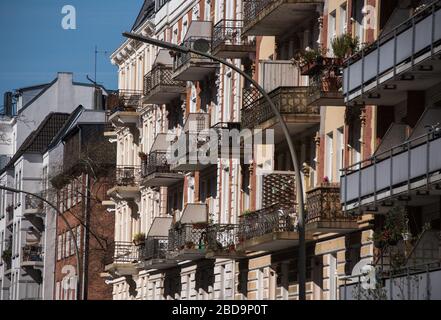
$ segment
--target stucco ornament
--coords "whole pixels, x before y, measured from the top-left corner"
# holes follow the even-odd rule
[[[362,275],[360,279],[361,283],[361,287],[366,290],[372,289],[370,290],[372,290],[376,288],[376,269],[374,266],[370,265],[364,265],[361,270],[363,275]]]

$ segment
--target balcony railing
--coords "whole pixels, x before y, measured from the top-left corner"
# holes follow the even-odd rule
[[[43,260],[43,255],[42,246],[25,245],[22,250],[22,262],[42,262]]]
[[[145,75],[144,80],[144,93],[146,102],[151,103],[166,103],[178,96],[185,91],[185,82],[176,80],[173,79],[173,67],[166,65],[156,65],[149,73]]]
[[[341,88],[343,80],[338,70],[329,70],[331,71],[326,71],[317,75],[309,77],[309,82],[308,95],[307,102],[309,106],[315,105],[316,106],[337,106],[344,105],[344,102]]]
[[[255,46],[252,42],[248,41],[248,37],[242,37],[243,21],[239,20],[221,20],[213,27],[213,31],[212,44],[213,54],[221,57],[230,58],[236,58],[248,56],[249,52],[255,51]]]
[[[188,251],[193,252],[199,252],[200,254],[204,254],[207,246],[207,224],[182,224],[178,223],[169,230],[168,247],[169,252],[172,257],[179,257],[181,253]]]
[[[163,260],[167,258],[168,247],[168,243],[169,241],[167,237],[148,237],[146,240],[145,245],[142,252],[142,256],[143,260],[155,260],[153,259]]]
[[[306,98],[308,89],[305,87],[279,87],[268,94],[282,115],[290,115],[302,117],[305,122],[309,122],[308,117],[311,116],[318,116],[320,113],[320,108],[315,106],[307,106]],[[244,106],[242,110],[242,128],[253,128],[275,117],[269,104],[262,96],[256,100],[252,100],[253,97],[259,96],[249,88],[244,93]]]
[[[414,66],[426,59],[432,58],[441,51],[440,43],[441,37],[441,1],[436,1],[419,11],[412,17],[392,30],[381,35],[379,39],[366,48],[357,53],[346,61],[344,71],[344,85],[343,92],[346,102],[350,101],[372,89],[379,89],[380,85],[390,79],[394,80],[396,76],[405,72],[411,71]],[[413,89],[418,85],[420,84],[416,80]],[[428,72],[423,68],[418,71]],[[435,73],[434,77],[438,77]]]
[[[141,169],[140,166],[118,166],[116,169],[116,184],[119,186],[136,186],[140,181],[140,173]]]
[[[244,0],[243,5],[244,27],[246,34],[253,35],[278,35],[289,29],[291,31],[299,26],[305,19],[306,15],[313,17],[316,12],[316,5],[323,3],[323,0]]]
[[[110,103],[110,114],[113,114],[117,112],[135,112],[140,105],[142,97],[142,91],[136,90],[118,90],[115,100]]]
[[[190,48],[198,47],[199,43],[201,46],[200,50],[202,50],[205,52],[210,52],[212,47],[211,48],[212,39],[209,37],[190,37],[184,41],[181,46],[185,47]],[[203,57],[202,57],[193,53],[182,53],[177,55],[174,61],[174,70],[178,69],[193,59],[196,60],[205,60],[209,62],[213,60]]]
[[[356,218],[346,212],[342,211],[342,208],[340,200],[340,187],[338,183],[326,183],[307,192],[306,201],[306,212],[307,210],[306,221],[307,227],[311,227],[317,229],[316,232],[321,230],[326,232],[326,230],[339,232],[337,231],[356,229],[357,227]]]
[[[407,193],[419,187],[430,189],[430,185],[441,180],[441,178],[438,173],[441,169],[441,157],[438,156],[441,152],[441,135],[439,129],[435,131],[408,141],[389,150],[362,161],[342,170],[343,174],[341,177],[341,199],[344,210],[351,210],[363,205],[375,205],[377,201],[384,200],[403,193]]]
[[[113,252],[112,261],[114,264],[137,263],[140,259],[140,252],[142,247],[141,246],[137,246],[130,242],[116,242],[111,249]]]
[[[146,177],[154,173],[169,173],[170,171],[170,165],[168,164],[167,157],[167,151],[153,151],[148,155],[146,160],[143,162],[142,169],[142,177]]]
[[[208,246],[207,250],[211,252],[214,257],[228,256],[240,254],[237,247],[240,242],[240,224],[216,224],[208,226],[207,233]]]
[[[295,214],[294,210],[280,209],[279,206],[273,206],[268,208],[263,209],[253,212],[241,217],[241,225],[239,238],[241,242],[247,240],[273,233],[280,232],[293,232],[297,231],[297,217]]]
[[[25,197],[25,212],[30,213],[42,213],[44,209],[44,202],[40,199],[28,194],[26,194]]]
[[[244,20],[244,25],[248,25],[253,22],[260,13],[268,6],[274,1],[272,0],[244,0],[243,3],[244,14],[243,12]]]

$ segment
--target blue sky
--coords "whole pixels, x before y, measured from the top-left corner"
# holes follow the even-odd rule
[[[109,56],[123,41],[122,32],[131,29],[144,0],[0,0],[0,107],[3,103],[3,92],[31,85],[49,82],[55,78],[57,71],[69,71],[74,72],[74,81],[87,82],[86,75],[94,76],[94,48],[96,44],[101,51],[107,50],[109,54],[99,53],[98,58],[98,82],[111,89],[117,89],[117,78],[116,67],[111,65]],[[61,12],[64,5],[73,5],[76,10],[77,30],[64,30],[61,25],[64,16]]]

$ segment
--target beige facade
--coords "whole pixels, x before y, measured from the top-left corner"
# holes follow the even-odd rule
[[[116,186],[110,193],[115,203],[116,225],[115,241],[130,258],[126,259],[116,251],[114,263],[108,266],[115,299],[180,299],[184,300],[229,299],[247,300],[264,299],[299,299],[297,264],[298,260],[297,202],[294,196],[294,180],[293,167],[280,123],[252,85],[228,68],[192,55],[170,54],[148,45],[127,41],[111,56],[119,69],[119,87],[138,97],[135,108],[116,109],[108,119],[117,129],[107,134],[118,143],[118,166],[129,168],[130,183]],[[378,207],[356,205],[354,196],[347,205],[346,199],[364,185],[354,185],[347,193],[347,185],[341,185],[348,167],[370,158],[385,144],[387,124],[393,113],[384,109],[390,100],[363,99],[363,95],[345,91],[348,73],[342,61],[356,52],[354,48],[343,53],[334,50],[334,41],[347,34],[366,45],[375,41],[382,31],[394,29],[396,10],[384,1],[334,0],[299,3],[295,1],[259,1],[260,7],[252,1],[173,0],[157,2],[149,17],[135,32],[174,43],[209,48],[210,52],[240,67],[262,85],[269,93],[285,120],[299,156],[306,208],[306,295],[309,300],[342,299],[342,284],[356,285],[350,275],[359,275],[363,266],[369,263],[378,266],[385,250],[374,246],[373,235],[384,227],[383,218],[375,214]],[[171,164],[164,160],[164,136],[169,142],[191,135],[191,122],[196,122],[198,131],[214,128],[236,128],[274,132],[274,144],[264,146],[269,153],[254,152],[251,163],[238,163],[237,159],[226,158],[209,165],[187,162]],[[398,101],[394,117],[407,115],[406,119],[414,125],[420,115],[403,111]],[[137,232],[146,236],[144,245],[137,246],[131,243]],[[411,227],[415,236],[422,230],[420,224]],[[422,219],[431,222],[438,220],[427,213]],[[309,60],[307,52],[315,51],[317,56]],[[409,99],[417,99],[418,94],[408,92]],[[409,12],[414,10],[399,2]],[[270,171],[261,173],[263,166]]]

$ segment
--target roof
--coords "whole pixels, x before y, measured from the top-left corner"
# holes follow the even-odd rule
[[[139,28],[144,21],[150,18],[154,15],[155,11],[155,1],[153,0],[145,0],[143,5],[137,17],[133,26],[132,27],[131,31],[134,31]]]
[[[72,125],[81,113],[84,112],[85,108],[81,105],[80,105],[70,114],[68,118],[58,132],[53,138],[46,148],[45,152],[50,149],[54,147],[61,141],[63,137],[68,131]]]
[[[168,235],[169,230],[171,227],[173,218],[169,217],[156,217],[153,221],[153,222],[151,226],[147,235],[149,237],[167,237]]]
[[[0,171],[0,173],[9,168],[13,166],[16,161],[25,153],[44,153],[50,143],[54,137],[59,131],[63,126],[69,117],[69,114],[65,113],[54,112],[49,114],[41,123],[38,128],[29,135],[12,158],[6,166],[5,168]]]

